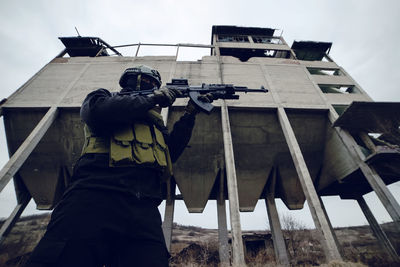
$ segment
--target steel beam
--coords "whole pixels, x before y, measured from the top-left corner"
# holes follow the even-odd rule
[[[325,253],[326,259],[328,262],[334,260],[341,260],[341,256],[338,248],[335,242],[334,237],[324,213],[311,177],[307,167],[299,145],[286,113],[283,107],[278,107],[278,118],[291,154],[303,191],[306,197],[313,220],[316,228],[321,235],[321,243]]]
[[[137,46],[137,49],[135,54],[135,58],[139,57],[138,56],[139,50],[141,45],[140,42]]]

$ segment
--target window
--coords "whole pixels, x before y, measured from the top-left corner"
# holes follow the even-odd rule
[[[341,69],[332,69],[314,68],[307,68],[310,74],[315,75],[319,75],[336,76],[341,76],[345,75],[339,70]]]
[[[349,85],[319,85],[319,86],[323,93],[327,93],[327,94],[331,93],[342,94],[355,94],[360,93],[360,91],[356,86],[352,85],[348,86]]]
[[[252,36],[253,42],[256,43],[276,44],[282,44],[282,42],[279,37],[263,36]]]
[[[238,36],[222,35],[218,35],[218,41],[221,42],[249,42],[248,36]]]

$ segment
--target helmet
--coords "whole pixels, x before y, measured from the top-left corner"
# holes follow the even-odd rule
[[[153,81],[158,85],[158,89],[161,85],[161,77],[158,71],[150,67],[143,65],[142,65],[135,67],[126,69],[122,75],[121,75],[119,83],[122,88],[126,87],[127,86],[127,82],[129,78],[136,77],[140,75],[149,78]],[[139,78],[139,82],[140,80],[142,78]]]

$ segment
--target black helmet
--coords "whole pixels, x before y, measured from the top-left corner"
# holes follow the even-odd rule
[[[128,79],[132,77],[136,77],[140,75],[146,77],[147,77],[154,81],[158,86],[158,89],[161,85],[161,77],[158,71],[150,67],[143,65],[142,65],[135,67],[126,69],[122,75],[121,75],[119,83],[122,88],[126,88]],[[141,79],[140,77],[139,80]]]

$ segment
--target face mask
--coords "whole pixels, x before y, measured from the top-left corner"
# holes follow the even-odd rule
[[[135,77],[129,77],[126,82],[126,86],[125,89],[127,89],[131,91],[135,91],[136,89],[137,78]]]
[[[142,80],[141,83],[140,90],[149,90],[155,88],[153,87],[157,87],[154,84],[148,81]]]

